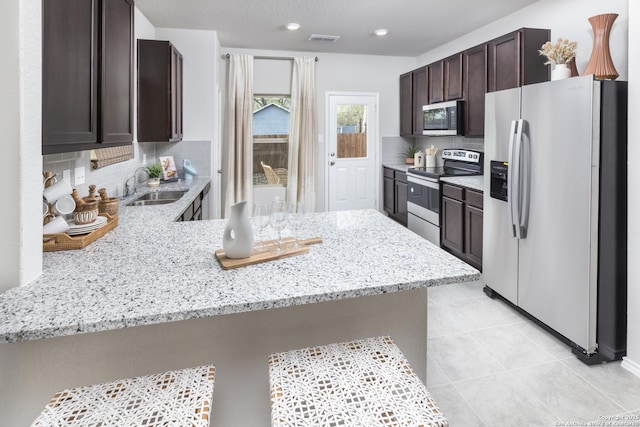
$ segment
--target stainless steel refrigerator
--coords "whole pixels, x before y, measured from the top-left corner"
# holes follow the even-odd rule
[[[571,346],[575,354],[586,363],[597,363],[621,358],[626,352],[626,124],[627,82],[596,81],[592,75],[530,85],[487,94],[485,104],[485,161],[483,229],[483,280],[486,294],[504,298]]]

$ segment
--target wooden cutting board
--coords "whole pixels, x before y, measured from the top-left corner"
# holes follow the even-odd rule
[[[240,259],[227,258],[223,249],[219,249],[214,252],[223,269],[228,270],[288,257],[303,254],[309,252],[309,245],[322,243],[322,239],[318,237],[311,238],[297,241],[303,246],[293,248],[288,245],[293,242],[293,238],[289,237],[281,240],[284,247],[284,251],[280,253],[273,253],[271,250],[277,245],[277,241],[268,241],[264,242],[267,246],[266,250],[256,251],[255,249],[249,257]]]

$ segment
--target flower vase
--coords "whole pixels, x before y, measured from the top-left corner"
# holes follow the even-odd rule
[[[223,248],[226,257],[236,259],[249,257],[252,251],[254,242],[254,234],[252,226],[247,213],[247,201],[243,201],[230,206],[230,215],[224,230],[223,237]]]
[[[551,81],[565,79],[571,77],[571,71],[567,64],[556,64],[554,68],[551,72]]]
[[[610,52],[609,45],[609,41],[610,33],[613,23],[619,14],[612,13],[594,16],[588,19],[593,29],[594,37],[594,43],[591,56],[583,75],[594,74],[596,79],[607,80],[615,80],[619,75],[613,63]]]

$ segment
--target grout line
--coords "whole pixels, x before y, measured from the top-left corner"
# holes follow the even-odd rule
[[[479,419],[483,426],[485,426],[489,425],[476,411],[472,405],[470,403],[462,394],[456,385],[454,381],[451,384],[460,397],[472,412]],[[479,377],[477,378],[481,378],[483,377]]]
[[[640,407],[636,409],[628,409],[620,402],[619,402],[607,393],[603,391],[601,391],[599,387],[587,378],[577,371],[573,369],[562,361],[569,358],[565,358],[558,361],[565,367],[582,379],[588,384],[597,390],[613,403],[623,408],[625,412],[621,413],[623,414],[628,412],[632,412],[636,410],[640,410]],[[594,366],[595,369],[598,366]]]

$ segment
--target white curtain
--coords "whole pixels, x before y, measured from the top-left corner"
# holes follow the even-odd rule
[[[315,57],[303,57],[294,59],[292,79],[288,169],[289,174],[287,192],[287,198],[289,202],[298,201],[304,202],[306,212],[315,212],[316,192],[316,153],[317,149],[316,134],[315,65]]]
[[[253,55],[229,55],[229,86],[228,90],[229,116],[228,122],[229,136],[228,156],[225,171],[226,178],[225,217],[228,217],[230,206],[246,199],[252,205],[253,158],[252,137],[253,89]]]

